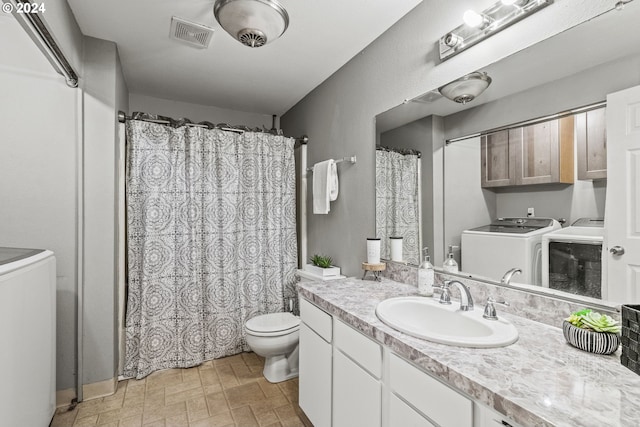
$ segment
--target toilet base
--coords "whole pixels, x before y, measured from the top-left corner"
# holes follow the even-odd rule
[[[297,377],[299,373],[297,363],[291,364],[292,356],[296,359],[295,362],[297,362],[297,348],[294,354],[290,355],[289,358],[283,355],[268,357],[265,359],[265,363],[263,371],[263,376],[271,383],[278,383]]]

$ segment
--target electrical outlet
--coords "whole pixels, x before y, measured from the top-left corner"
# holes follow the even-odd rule
[[[533,207],[529,207],[527,210],[527,217],[534,217],[535,215],[535,211]]]

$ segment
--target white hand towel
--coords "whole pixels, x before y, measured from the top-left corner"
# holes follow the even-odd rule
[[[313,166],[313,214],[327,214],[330,210],[330,201],[336,200],[338,195],[338,182],[336,165],[333,159],[317,163]]]

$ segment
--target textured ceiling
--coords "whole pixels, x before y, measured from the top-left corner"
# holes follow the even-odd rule
[[[67,0],[84,35],[112,41],[117,44],[129,92],[174,100],[214,106],[241,111],[281,115],[363,49],[418,4],[422,0],[348,0],[279,0],[290,15],[290,26],[282,37],[261,48],[251,49],[231,38],[216,22],[212,12],[214,0],[108,0]],[[193,48],[169,38],[171,16],[182,18],[214,28],[215,32],[208,49]]]

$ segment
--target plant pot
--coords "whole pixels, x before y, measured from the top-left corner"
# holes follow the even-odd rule
[[[339,267],[333,266],[326,268],[319,267],[312,264],[306,264],[304,270],[316,275],[324,277],[339,276],[341,271]]]
[[[595,332],[590,330],[579,328],[564,320],[563,325],[563,330],[564,336],[567,342],[578,349],[597,354],[612,354],[617,350],[620,344],[620,338],[618,334],[605,332]]]

